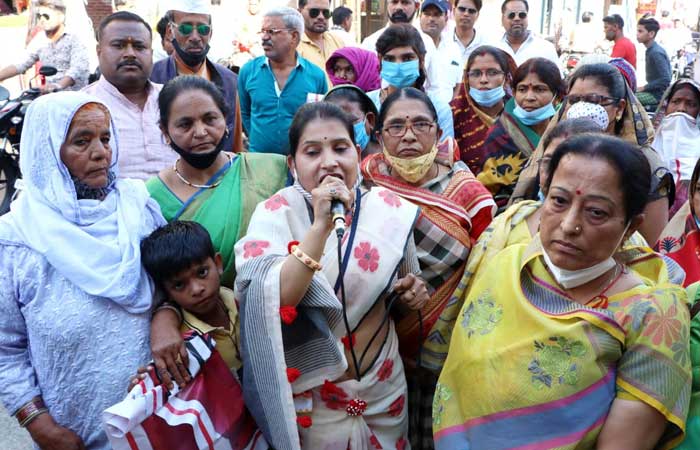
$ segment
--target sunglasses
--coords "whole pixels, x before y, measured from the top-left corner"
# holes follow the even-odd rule
[[[470,8],[462,6],[458,6],[457,9],[460,13],[464,14],[467,13],[471,15],[475,15],[478,11],[478,10],[474,8]]]
[[[37,14],[36,15],[36,19],[37,21],[41,21],[42,19],[47,21],[51,19],[51,17],[49,14],[43,13],[39,13]]]
[[[175,24],[179,33],[186,36],[192,34],[195,28],[196,28],[198,34],[202,36],[206,36],[210,34],[211,30],[211,26],[207,24],[199,24],[195,25],[191,23],[182,23],[178,25],[173,22],[173,26]]]
[[[528,13],[523,11],[519,11],[521,12],[510,12],[507,16],[507,17],[509,20],[513,20],[516,16],[517,15],[520,19],[524,19],[527,18]]]
[[[284,31],[292,31],[291,29],[283,28],[279,29],[261,29],[257,34],[262,36],[267,35],[273,36],[278,34]]]
[[[319,16],[319,14],[323,14],[324,19],[329,19],[331,16],[331,12],[329,9],[311,8],[309,10],[309,15],[311,18],[315,18]]]

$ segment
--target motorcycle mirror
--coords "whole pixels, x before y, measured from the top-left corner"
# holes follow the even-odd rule
[[[9,91],[5,88],[2,86],[0,86],[0,101],[4,101],[8,99],[9,99],[10,95]]]
[[[52,76],[56,75],[58,71],[56,67],[45,65],[47,66],[42,66],[39,71],[39,74],[45,76]]]

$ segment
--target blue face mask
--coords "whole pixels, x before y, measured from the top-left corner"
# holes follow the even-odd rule
[[[544,106],[531,111],[527,111],[520,107],[517,103],[512,113],[523,123],[528,126],[534,125],[552,117],[555,113],[555,108],[551,102]]]
[[[418,78],[419,76],[419,62],[418,59],[399,63],[383,61],[381,63],[381,70],[380,77],[385,81],[391,85],[398,88],[412,87]]]
[[[365,128],[365,121],[364,119],[359,122],[354,124],[354,130],[355,140],[356,144],[360,146],[363,151],[365,150],[370,140]]]
[[[492,89],[486,90],[482,90],[476,89],[472,87],[469,88],[469,95],[478,105],[486,107],[492,107],[505,97],[505,91],[502,85]]]

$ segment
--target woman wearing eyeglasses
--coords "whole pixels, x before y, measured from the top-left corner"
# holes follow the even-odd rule
[[[507,101],[500,117],[489,130],[485,143],[485,163],[477,177],[493,194],[499,208],[505,208],[524,164],[537,148],[540,139],[566,90],[557,65],[544,58],[533,58],[528,60],[516,70],[513,81],[514,89],[514,97]]]
[[[382,104],[387,97],[398,89],[410,87],[423,91],[426,78],[425,60],[426,52],[425,45],[421,36],[415,27],[409,24],[400,23],[389,26],[377,40],[376,49],[379,59],[380,76],[386,87],[366,93],[380,110]],[[444,137],[454,137],[453,120],[449,105],[436,96],[429,96],[437,113],[437,120]]]
[[[382,153],[369,156],[362,163],[362,173],[366,182],[386,188],[420,207],[421,213],[416,224],[414,235],[421,271],[431,297],[422,310],[422,322],[415,313],[398,317],[396,327],[407,376],[409,395],[409,429],[412,447],[428,449],[432,447],[432,431],[430,425],[432,399],[439,369],[435,361],[435,342],[448,343],[451,330],[438,320],[459,283],[472,244],[491,221],[495,205],[489,192],[475,178],[463,162],[455,159],[446,146],[438,147],[442,132],[437,123],[437,115],[432,103],[426,94],[413,88],[406,88],[393,92],[383,103],[377,124],[377,137],[383,149]],[[458,300],[449,307],[460,309]]]
[[[652,189],[645,211],[646,219],[640,228],[640,232],[649,243],[655,243],[668,221],[668,211],[673,195],[673,182],[670,174],[655,151],[650,147],[653,136],[653,129],[650,119],[616,67],[609,64],[590,64],[579,67],[573,74],[569,82],[569,91],[561,109],[550,122],[549,127],[554,127],[578,102],[607,114],[608,121],[607,134],[619,137],[637,146],[647,158],[652,172]],[[532,179],[537,176],[536,164],[530,164],[521,174],[511,199],[511,203],[534,196]],[[531,158],[535,162],[541,157],[543,149],[539,147]]]
[[[462,82],[458,87],[457,93],[450,103],[455,127],[455,135],[461,154],[462,161],[466,163],[474,174],[478,174],[481,170],[486,158],[484,143],[488,134],[488,130],[497,120],[510,96],[511,83],[516,67],[511,57],[501,50],[491,46],[481,46],[474,50],[468,59]]]

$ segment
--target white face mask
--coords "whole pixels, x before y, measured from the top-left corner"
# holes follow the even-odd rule
[[[673,175],[676,182],[690,180],[698,157],[698,142],[700,142],[700,131],[696,119],[685,113],[677,112],[664,117],[653,142],[652,146],[661,157]]]
[[[616,263],[614,259],[610,257],[595,265],[588,268],[573,271],[560,268],[553,263],[543,248],[543,256],[546,264],[549,270],[560,285],[567,289],[575,288],[599,277],[614,267]]]
[[[542,250],[545,263],[547,267],[554,277],[558,284],[567,289],[575,288],[585,284],[599,277],[614,267],[618,263],[613,259],[612,255],[606,259],[588,268],[577,270],[569,270],[563,269],[555,265],[543,248]],[[623,240],[629,226],[625,228],[621,241]],[[619,241],[615,248],[619,247],[620,243]]]

